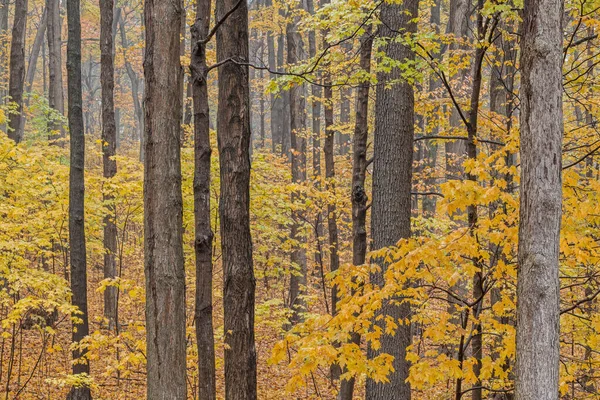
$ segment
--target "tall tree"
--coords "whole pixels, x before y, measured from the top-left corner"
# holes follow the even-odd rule
[[[560,0],[526,0],[524,6],[523,30],[521,42],[521,164],[520,215],[518,256],[516,366],[515,399],[520,400],[536,399],[545,400],[559,399],[559,323],[560,317],[559,244],[562,209],[562,142],[563,134],[562,81],[563,37],[562,23],[564,2]]]
[[[47,18],[47,30],[48,52],[49,59],[48,66],[49,75],[48,90],[48,96],[49,106],[61,115],[64,114],[64,100],[63,87],[62,64],[61,39],[61,27],[60,4],[60,0],[46,0]],[[50,134],[50,138],[55,138],[57,130],[60,137],[64,136],[64,131],[60,123],[50,121],[48,128]]]
[[[85,165],[85,140],[82,107],[81,42],[80,0],[67,0],[68,35],[67,52],[68,104],[68,121],[70,137],[70,174],[69,197],[69,239],[71,270],[71,280],[72,302],[79,312],[72,315],[76,320],[73,325],[72,342],[77,344],[89,334],[88,312],[87,305],[87,274],[84,203],[85,193],[84,173]],[[85,357],[87,350],[76,347],[73,351],[73,374],[89,374],[90,370],[89,363]],[[86,386],[73,386],[68,395],[67,400],[91,400],[91,389]]]
[[[15,0],[14,13],[14,19],[11,44],[10,58],[9,93],[10,101],[15,104],[15,109],[9,114],[9,127],[8,136],[18,144],[23,138],[23,126],[22,122],[23,106],[23,99],[25,72],[25,51],[26,29],[28,5],[28,0]]]
[[[306,127],[306,104],[303,85],[294,85],[289,89],[290,109],[291,155],[292,181],[297,184],[305,182],[307,178],[306,166],[307,162],[307,141],[303,134]],[[299,210],[292,210],[291,238],[295,243],[291,256],[291,261],[294,268],[299,268],[296,272],[291,274],[290,281],[290,288],[289,305],[293,310],[293,322],[299,322],[299,314],[304,306],[302,298],[303,288],[306,284],[307,274],[307,256],[303,243],[305,239],[302,234],[302,224],[304,217]],[[294,65],[302,59],[304,51],[304,44],[298,29],[299,18],[296,16],[291,19],[286,28],[287,50],[287,58],[288,64]],[[298,199],[298,193],[294,192],[292,196],[292,203]]]
[[[146,293],[147,381],[147,399],[186,399],[185,277],[183,247],[180,139],[182,105],[182,96],[179,84],[180,70],[180,28],[183,9],[182,1],[145,0],[144,16],[146,32],[146,46],[144,66],[144,73],[147,86],[145,98],[145,138],[144,221]]]
[[[356,116],[353,140],[354,146],[353,152],[352,197],[352,249],[353,253],[352,262],[355,266],[364,265],[366,261],[367,247],[367,231],[366,222],[368,206],[368,196],[365,183],[368,163],[367,155],[368,137],[368,123],[369,97],[371,82],[368,78],[359,84],[357,91],[356,106]],[[372,47],[374,38],[372,28],[368,25],[361,39],[360,56],[360,68],[366,75],[370,77],[371,69]],[[343,380],[340,384],[339,400],[353,400],[355,377],[351,378]],[[360,335],[353,331],[351,335],[351,341],[360,347]]]
[[[219,105],[217,125],[221,181],[221,189],[219,206],[224,280],[224,330],[226,334],[225,369],[226,400],[252,400],[257,398],[256,357],[254,329],[255,280],[254,273],[249,209],[250,197],[249,191],[250,179],[250,121],[249,74],[248,67],[242,64],[249,62],[248,35],[248,7],[246,1],[232,0],[216,1],[216,20],[222,23],[216,35],[218,71]],[[222,20],[234,7],[238,7],[223,22]]]
[[[6,48],[8,43],[7,36],[9,25],[9,0],[0,0],[0,77],[5,78],[6,69],[7,65],[7,59]],[[0,88],[0,102],[4,104],[6,93],[6,87],[4,83]]]
[[[379,86],[376,95],[374,147],[372,217],[371,230],[374,250],[396,245],[400,239],[409,237],[411,233],[411,196],[414,126],[414,95],[412,86],[402,78],[402,72],[398,67],[388,72],[382,71],[378,73]],[[406,323],[400,323],[394,337],[385,334],[381,339],[381,347],[378,351],[369,346],[368,355],[372,357],[382,352],[394,356],[393,366],[394,370],[387,385],[368,379],[366,389],[366,400],[387,400],[397,398],[407,400],[411,398],[410,386],[407,382],[409,365],[406,359],[406,348],[411,344],[411,325]],[[416,33],[416,19],[418,11],[418,0],[407,0],[400,4],[386,2],[382,4],[380,17],[382,21],[378,36],[386,42],[383,48],[385,55],[393,60],[403,63],[414,58],[414,53],[400,40],[399,35]],[[396,321],[404,321],[410,318],[410,305],[400,299],[393,299],[382,306],[381,313],[391,317]],[[375,285],[383,285],[387,264],[378,258],[381,270],[370,275],[371,282]]]
[[[117,163],[115,159],[117,140],[114,99],[114,86],[115,88],[113,51],[114,45],[113,27],[114,21],[114,0],[102,0],[100,4],[100,27],[101,71],[102,101],[102,142],[103,164],[103,175],[105,179],[109,180],[117,174]],[[108,212],[104,219],[104,279],[113,279],[117,277],[116,259],[117,249],[117,230],[114,200],[114,196],[108,191],[103,194],[103,200],[107,208]],[[118,325],[117,287],[109,285],[104,292],[104,316],[108,321],[110,330]]]
[[[211,0],[197,0],[196,19],[191,29],[192,43],[191,61],[190,66],[194,114],[194,157],[195,167],[194,186],[195,237],[196,277],[195,320],[196,338],[198,347],[199,389],[198,398],[204,400],[216,400],[215,356],[213,326],[212,278],[213,274],[212,257],[213,235],[211,227],[211,203],[210,198],[211,164],[210,121],[207,74],[206,45],[208,38],[211,13]]]

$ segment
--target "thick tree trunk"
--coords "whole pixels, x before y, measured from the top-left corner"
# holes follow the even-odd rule
[[[115,83],[114,78],[113,41],[114,0],[103,0],[100,4],[100,22],[101,75],[102,97],[102,133],[103,175],[105,179],[109,180],[117,174],[117,164],[115,159],[117,138],[114,99],[114,91]],[[115,279],[117,275],[116,259],[117,249],[117,232],[114,197],[111,193],[104,193],[103,196],[108,212],[104,219],[104,266],[104,279]],[[118,288],[112,285],[107,287],[104,293],[104,316],[108,323],[109,330],[118,326],[117,312],[118,308],[117,300]]]
[[[563,35],[562,24],[564,2],[559,0],[527,0],[524,9],[521,63],[521,181],[517,300],[516,368],[515,399],[520,400],[557,400],[559,389],[559,323],[560,317],[559,244],[562,208],[562,141],[563,135],[562,80]]]
[[[73,324],[72,343],[78,343],[88,335],[89,331],[87,301],[87,274],[84,203],[85,191],[84,177],[85,161],[85,140],[82,107],[81,46],[80,0],[67,0],[68,33],[67,56],[68,90],[68,106],[70,141],[70,174],[69,197],[69,237],[71,276],[72,304],[81,312],[74,315],[78,322]],[[78,360],[72,367],[73,374],[89,374],[90,370],[89,363],[85,357],[86,350],[77,349],[72,352],[73,360]],[[72,387],[68,395],[67,400],[91,400],[90,387]]]
[[[8,117],[9,121],[8,125],[9,129],[8,133],[8,137],[19,143],[23,138],[23,126],[22,122],[23,108],[23,99],[25,72],[25,46],[28,0],[15,0],[14,15],[14,22],[12,32],[12,36],[10,56],[10,61],[9,92],[10,102],[14,103],[15,109],[9,113]]]
[[[216,380],[213,323],[212,277],[213,273],[212,260],[213,233],[211,227],[210,187],[211,179],[211,164],[210,121],[207,73],[206,50],[205,40],[208,34],[211,15],[211,0],[197,0],[196,21],[191,29],[192,45],[190,70],[193,96],[194,118],[194,133],[195,167],[194,186],[195,238],[196,275],[195,310],[195,325],[198,350],[198,366],[199,370],[198,383],[198,398],[202,400],[216,400]]]
[[[249,201],[250,165],[249,74],[248,67],[229,63],[219,66],[219,104],[217,129],[219,146],[221,181],[220,202],[219,206],[224,277],[224,329],[226,333],[225,372],[226,400],[253,400],[257,398],[256,357],[254,330],[255,279],[253,268],[252,245],[250,230]],[[217,33],[217,62],[233,58],[248,63],[248,10],[246,2],[242,2],[221,26]],[[237,0],[222,0],[216,3],[216,20],[220,21],[226,13],[237,4]]]
[[[292,182],[299,185],[307,180],[306,168],[307,160],[306,154],[307,142],[303,132],[306,127],[306,104],[303,85],[294,85],[289,89],[290,108],[291,151]],[[297,323],[300,319],[300,314],[304,308],[304,302],[302,298],[307,281],[307,260],[306,251],[303,244],[306,239],[302,235],[303,212],[294,209],[291,214],[293,219],[290,236],[296,243],[292,251],[291,258],[292,267],[299,270],[290,275],[290,292],[289,305],[293,310],[292,323]],[[287,62],[292,65],[298,63],[301,59],[304,49],[302,38],[298,31],[298,19],[296,16],[293,21],[288,24],[286,29],[287,47]],[[297,192],[292,194],[292,202],[297,201],[299,196]]]
[[[48,94],[49,107],[53,109],[60,115],[64,115],[64,100],[63,87],[62,64],[61,37],[61,29],[60,0],[46,0],[47,18],[47,34],[49,61],[48,66],[49,73]],[[64,137],[65,133],[61,123],[50,119],[48,127],[50,140]]]
[[[402,80],[400,68],[396,68],[389,72],[381,72],[377,75],[379,83],[400,81],[389,88],[380,85],[376,95],[376,123],[374,143],[372,225],[373,251],[395,245],[398,241],[411,235],[411,196],[414,126],[414,95],[412,85]],[[381,339],[381,347],[378,351],[369,346],[368,354],[371,358],[382,352],[394,356],[393,366],[394,370],[389,377],[390,383],[383,384],[367,379],[366,400],[411,399],[410,385],[407,383],[409,364],[406,360],[406,349],[411,343],[411,323],[400,323],[395,336],[383,335]],[[401,5],[384,3],[381,7],[381,17],[383,24],[379,29],[379,37],[389,39],[383,49],[389,58],[403,62],[415,58],[411,50],[403,44],[393,40],[399,32],[414,33],[416,29],[415,19],[418,11],[418,0],[406,0]],[[396,304],[388,302],[382,306],[381,314],[391,316],[397,321],[404,321],[410,319],[410,307],[408,303]],[[381,272],[371,274],[371,282],[375,285],[383,285],[387,264],[382,260],[378,260],[382,268]]]
[[[368,124],[369,97],[371,82],[366,80],[358,86],[356,102],[356,117],[353,140],[354,144],[353,155],[352,196],[352,235],[353,265],[357,266],[364,265],[366,261],[367,245],[367,235],[366,224],[368,195],[365,187],[365,183],[367,166]],[[361,39],[360,58],[360,68],[368,76],[371,71],[371,62],[373,39],[372,30],[369,26]],[[346,380],[342,380],[340,385],[339,400],[353,400],[355,378]],[[354,332],[351,339],[354,344],[360,347],[360,336]]]
[[[146,151],[144,189],[144,220],[146,296],[147,376],[147,399],[186,400],[186,354],[185,275],[182,236],[182,206],[180,144],[180,128],[182,109],[182,97],[179,85],[180,69],[180,26],[183,9],[182,1],[145,0],[144,12],[147,44],[144,65],[144,73],[147,84],[145,100],[145,145]]]

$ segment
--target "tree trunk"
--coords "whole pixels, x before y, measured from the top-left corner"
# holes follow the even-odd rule
[[[28,5],[28,0],[15,0],[14,15],[14,22],[12,32],[12,36],[10,56],[10,61],[9,92],[10,102],[14,103],[15,109],[9,113],[8,117],[9,121],[8,125],[9,129],[8,133],[8,137],[18,143],[23,139],[23,127],[22,123],[24,82],[25,74],[25,50],[26,28]]]
[[[33,42],[26,74],[25,84],[25,93],[30,94],[32,89],[33,84],[39,56],[42,46],[47,28],[47,11],[46,7],[44,7],[35,38]],[[27,99],[25,103],[29,104],[29,99]],[[25,121],[22,122],[24,125]]]
[[[85,193],[84,175],[85,163],[85,140],[82,107],[81,44],[80,0],[67,0],[68,33],[67,56],[68,90],[68,108],[70,140],[70,174],[69,197],[69,238],[71,273],[72,304],[80,311],[72,316],[79,321],[73,324],[72,343],[78,343],[88,335],[89,331],[87,301],[87,274],[84,203]],[[89,363],[85,357],[87,350],[75,349],[72,354],[73,360],[77,360],[72,369],[73,374],[89,374],[90,370]],[[91,400],[90,387],[77,387],[73,386],[68,395],[67,400]]]
[[[400,81],[389,88],[380,85],[376,95],[376,123],[374,144],[372,224],[373,251],[395,245],[400,239],[410,237],[411,195],[414,130],[414,95],[412,86],[402,79],[400,68],[395,68],[391,71],[378,73],[378,83]],[[381,339],[381,347],[378,351],[369,346],[368,354],[371,358],[383,352],[394,356],[393,366],[394,370],[389,377],[390,383],[384,384],[368,379],[366,387],[366,400],[387,400],[397,398],[407,400],[411,398],[410,385],[407,383],[409,364],[406,360],[406,349],[411,343],[411,323],[399,323],[395,336],[383,335]],[[400,4],[392,4],[384,3],[381,7],[381,17],[383,24],[379,29],[379,37],[389,39],[384,46],[385,55],[403,63],[414,58],[412,51],[403,44],[393,40],[400,32],[415,33],[417,28],[414,22],[418,11],[418,0],[407,0]],[[393,317],[395,321],[404,321],[410,319],[410,307],[408,303],[395,304],[387,302],[382,305],[381,314]],[[376,260],[381,266],[381,272],[371,273],[371,282],[378,286],[383,285],[387,264],[382,260]],[[381,321],[374,322],[381,326]],[[397,298],[393,301],[403,301]]]
[[[197,0],[196,21],[191,29],[192,43],[191,62],[190,66],[194,113],[194,133],[195,167],[194,186],[196,279],[195,306],[195,325],[198,350],[198,367],[199,371],[198,382],[198,398],[202,400],[216,400],[215,353],[214,347],[213,320],[212,279],[213,272],[212,259],[213,233],[211,227],[210,187],[211,179],[211,157],[209,100],[207,76],[206,47],[205,40],[208,34],[211,15],[211,0]]]
[[[303,135],[306,124],[306,105],[303,85],[294,85],[289,89],[290,108],[291,154],[292,181],[296,184],[306,183],[306,156],[307,146],[306,139]],[[305,306],[302,298],[307,281],[307,258],[304,246],[305,238],[301,235],[304,214],[298,210],[292,210],[292,216],[291,239],[296,242],[291,255],[292,268],[299,269],[290,275],[290,292],[289,305],[293,310],[292,323],[299,323],[301,313]],[[298,31],[298,17],[294,17],[293,21],[286,26],[287,50],[287,58],[288,64],[292,65],[299,62],[304,51],[304,45],[301,36]],[[298,201],[299,195],[296,191],[292,196],[292,203]]]
[[[290,122],[290,91],[284,91],[280,94],[281,98],[281,121],[280,125],[281,141],[281,154],[289,158],[290,156],[291,139]],[[279,72],[284,72],[286,43],[285,42],[287,36],[281,33],[278,37],[277,52],[277,64]],[[286,16],[284,12],[280,11],[281,16],[285,18]]]
[[[48,95],[49,107],[53,109],[60,115],[64,115],[64,100],[63,87],[62,64],[61,37],[61,29],[60,0],[46,0],[47,18],[47,35],[49,59],[48,67],[49,73],[49,82]],[[64,138],[65,132],[61,122],[57,122],[51,119],[48,126],[49,134],[49,139]]]
[[[224,325],[226,349],[225,354],[225,383],[227,400],[253,400],[257,398],[256,357],[254,330],[255,281],[253,268],[252,245],[250,230],[249,202],[250,166],[249,74],[248,67],[229,62],[219,66],[219,104],[217,128],[219,147],[221,179],[221,189],[219,206],[224,277]],[[217,62],[233,58],[248,63],[248,10],[246,2],[242,2],[221,26],[217,33]],[[237,4],[238,0],[223,0],[216,3],[216,20],[220,21],[226,13]]]
[[[144,73],[147,84],[145,100],[145,150],[144,226],[145,248],[147,359],[147,399],[186,400],[186,354],[185,275],[182,236],[182,201],[180,147],[180,128],[182,109],[182,97],[179,85],[180,69],[180,25],[184,6],[181,1],[145,0],[144,16],[147,40],[144,67]]]
[[[114,91],[115,83],[114,78],[113,41],[114,0],[103,0],[100,4],[100,30],[102,104],[102,142],[103,164],[103,176],[108,182],[117,174],[117,164],[115,159],[117,135],[114,102]],[[117,249],[117,232],[114,197],[110,192],[105,192],[102,197],[108,212],[104,219],[104,279],[115,279],[117,275],[116,259]],[[104,293],[104,317],[108,322],[109,330],[118,327],[117,311],[118,307],[117,301],[118,288],[112,285],[107,287]]]
[[[560,317],[559,244],[562,208],[562,158],[563,118],[562,104],[563,0],[527,0],[524,10],[521,62],[521,163],[520,216],[518,254],[519,267],[517,290],[517,319],[515,399],[520,400],[557,400],[559,391],[559,323]]]
[[[368,195],[366,191],[365,184],[367,165],[368,125],[369,97],[371,82],[366,79],[358,86],[356,104],[356,117],[354,133],[354,140],[352,186],[352,211],[353,265],[357,266],[364,265],[366,261],[367,245],[367,235],[366,224]],[[360,61],[360,68],[366,75],[370,75],[373,39],[372,28],[368,26],[361,40]],[[354,391],[355,379],[351,378],[347,380],[342,380],[340,385],[339,400],[352,400]],[[351,340],[355,345],[360,346],[360,335],[353,331]]]
[[[270,125],[272,145],[272,152],[276,153],[281,150],[283,136],[282,131],[283,98],[282,95],[277,95],[270,93],[271,115]],[[273,31],[269,30],[267,33],[267,40],[268,62],[269,70],[274,71],[278,70],[279,67],[276,60],[276,53],[274,35],[275,35]],[[272,0],[265,0],[265,7],[272,7],[273,3]],[[275,78],[275,74],[270,74],[271,79]]]
[[[6,50],[8,42],[7,37],[8,30],[9,26],[9,4],[10,0],[0,0],[0,76],[2,79],[6,79],[7,63],[8,59],[7,58]],[[0,103],[5,104],[6,89],[7,89],[4,82],[0,87]]]

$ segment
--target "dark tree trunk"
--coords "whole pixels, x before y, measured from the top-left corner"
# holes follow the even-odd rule
[[[69,237],[71,276],[72,304],[81,312],[72,316],[78,319],[78,323],[74,323],[72,337],[72,343],[78,343],[88,335],[89,331],[87,301],[87,274],[84,203],[85,191],[84,179],[85,157],[85,140],[82,107],[81,44],[80,0],[67,0],[68,33],[67,56],[68,96],[68,106],[70,141],[70,175],[69,198]],[[73,374],[89,374],[90,370],[89,363],[85,357],[87,350],[75,349],[72,354],[74,360],[78,360],[72,367]],[[68,395],[67,400],[91,400],[90,387],[72,387]]]
[[[14,15],[14,25],[13,23],[10,57],[9,93],[10,101],[15,104],[15,110],[9,114],[8,133],[8,137],[19,143],[23,138],[23,126],[22,122],[23,108],[23,99],[25,72],[25,44],[28,0],[15,0]]]
[[[225,383],[227,400],[253,400],[257,398],[256,357],[254,330],[255,281],[253,268],[252,245],[250,230],[249,202],[250,166],[249,74],[248,67],[229,62],[219,66],[219,105],[217,126],[221,177],[221,189],[219,206],[224,277],[224,325],[226,349],[225,354]],[[249,62],[248,39],[248,10],[246,2],[242,2],[221,26],[217,33],[217,62],[231,59]],[[238,0],[221,0],[216,3],[216,20],[220,21],[224,15],[237,4]]]
[[[325,173],[328,190],[334,191],[333,181],[335,177],[335,160],[334,156],[335,138],[334,123],[333,92],[331,76],[328,72],[324,77],[324,92],[323,90],[324,102],[325,138],[323,150],[325,162]],[[330,271],[334,272],[339,268],[338,239],[337,212],[335,203],[329,202],[327,206],[327,216],[328,236],[330,252]],[[332,314],[335,314],[337,310],[337,288],[335,285],[331,291],[331,305]],[[334,380],[339,378],[339,368],[332,368],[332,377]],[[322,35],[325,43],[328,32],[326,30]],[[329,0],[322,3],[324,5],[329,3]]]
[[[47,34],[49,61],[48,65],[49,75],[48,100],[50,108],[54,109],[60,115],[64,115],[64,100],[63,87],[62,64],[61,39],[61,29],[60,0],[46,0],[47,18]],[[64,137],[65,133],[61,123],[50,119],[48,127],[50,140]]]
[[[307,162],[306,157],[307,146],[306,139],[303,135],[306,124],[306,104],[303,85],[294,85],[289,89],[290,108],[291,154],[292,181],[296,184],[301,184],[307,180],[306,167]],[[300,321],[300,314],[303,310],[305,305],[302,298],[307,281],[307,260],[306,251],[303,245],[305,239],[302,235],[302,223],[304,216],[300,210],[292,210],[291,238],[296,244],[292,251],[291,258],[292,268],[299,269],[290,275],[290,287],[289,306],[293,309],[292,324]],[[286,30],[287,48],[287,62],[292,65],[298,63],[301,59],[304,49],[302,38],[298,31],[298,17],[295,17],[292,22],[288,23]],[[300,195],[296,191],[292,195],[292,202],[298,201]]]
[[[147,84],[145,100],[145,146],[146,150],[144,188],[144,221],[146,293],[147,383],[147,399],[181,400],[186,398],[186,354],[185,275],[182,236],[182,201],[180,147],[180,126],[182,115],[182,97],[179,84],[180,70],[180,26],[183,10],[182,1],[146,0],[144,11],[146,34],[146,50],[144,64],[144,73]]]
[[[115,84],[114,77],[113,42],[114,0],[101,0],[100,5],[100,24],[101,74],[102,98],[102,132],[103,176],[109,181],[117,174],[117,164],[115,159],[117,138],[114,99],[114,90]],[[104,192],[103,197],[108,212],[104,219],[104,279],[115,279],[117,275],[116,259],[117,249],[117,232],[114,196],[108,192]],[[109,330],[118,326],[118,309],[117,298],[118,292],[117,287],[111,285],[107,287],[104,293],[104,316],[108,323]]]
[[[562,23],[564,3],[558,0],[529,0],[525,2],[521,46],[521,159],[520,217],[518,253],[519,266],[517,292],[516,370],[515,395],[516,400],[536,399],[543,400],[557,400],[559,396],[559,327],[560,313],[559,244],[562,208],[562,146],[563,130],[562,85],[563,34]]]
[[[412,86],[402,79],[400,68],[395,68],[391,71],[378,73],[378,83],[396,82],[390,89],[381,84],[376,93],[376,122],[374,144],[372,224],[373,251],[395,245],[400,239],[411,237],[411,196],[414,126],[414,95]],[[395,336],[383,335],[381,339],[381,347],[378,351],[369,346],[368,353],[370,359],[382,352],[394,356],[393,366],[394,370],[389,377],[390,383],[383,384],[367,379],[366,400],[386,400],[396,398],[407,400],[411,398],[410,385],[407,383],[409,364],[406,360],[406,349],[411,343],[411,323],[400,323]],[[381,7],[381,17],[383,24],[379,29],[379,37],[389,39],[383,49],[389,58],[403,62],[414,59],[414,55],[409,48],[393,40],[400,32],[415,33],[417,28],[413,20],[417,17],[418,7],[418,0],[407,0],[400,4],[392,4],[384,3]],[[410,319],[410,307],[408,303],[395,304],[388,302],[383,304],[381,314],[393,317],[396,322]],[[384,282],[384,274],[388,265],[382,260],[376,260],[381,266],[381,272],[371,274],[372,285],[382,286]]]
[[[198,349],[199,387],[198,398],[202,400],[216,400],[216,381],[213,325],[212,274],[213,276],[212,259],[213,233],[211,227],[210,189],[211,177],[211,157],[209,100],[208,91],[206,53],[206,45],[205,41],[208,35],[211,15],[211,0],[197,0],[196,21],[191,29],[192,46],[190,71],[193,95],[194,119],[194,133],[195,167],[194,186],[195,236],[196,277],[195,310],[195,321],[196,337]]]
[[[354,141],[352,187],[352,209],[353,265],[357,266],[364,265],[366,261],[367,245],[367,235],[366,224],[368,195],[365,186],[367,163],[368,125],[369,97],[371,81],[366,80],[358,86],[356,104],[356,117],[353,142]],[[361,70],[370,75],[373,39],[372,30],[369,26],[361,40],[360,59]],[[342,380],[340,385],[339,400],[353,400],[355,378],[346,380]],[[358,346],[360,345],[360,336],[353,331],[351,341]]]

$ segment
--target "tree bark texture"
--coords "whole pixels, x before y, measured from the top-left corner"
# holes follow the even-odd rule
[[[185,278],[182,236],[182,206],[180,144],[182,97],[179,84],[180,70],[180,29],[183,7],[182,1],[146,0],[144,12],[146,33],[146,49],[144,63],[144,73],[147,85],[145,100],[145,140],[144,215],[146,298],[147,374],[147,399],[186,400],[186,353]]]
[[[81,312],[73,316],[79,321],[73,324],[72,343],[78,343],[89,334],[88,312],[87,305],[87,274],[84,203],[85,191],[84,177],[85,159],[85,140],[82,107],[81,44],[80,0],[67,0],[68,33],[67,56],[68,90],[68,105],[70,141],[70,174],[69,197],[69,238],[71,273],[72,304]],[[84,358],[87,350],[75,349],[72,355],[74,360],[78,360],[73,366],[72,370],[73,374],[90,374],[89,362]],[[90,387],[72,387],[68,395],[67,400],[91,400]]]
[[[250,129],[249,74],[248,67],[230,61],[219,66],[219,105],[217,127],[220,159],[221,189],[219,206],[224,276],[224,320],[225,342],[228,346],[225,351],[225,383],[227,400],[252,400],[257,398],[256,357],[254,329],[255,280],[253,266],[249,208],[250,160],[249,152],[250,140]],[[217,62],[232,59],[247,63],[249,59],[248,38],[248,10],[246,2],[242,2],[235,11],[226,19],[217,32]],[[224,0],[216,2],[216,20],[220,21],[226,13],[236,5],[237,0]]]
[[[201,400],[216,400],[215,352],[214,348],[213,321],[212,279],[213,274],[212,257],[213,235],[211,227],[211,205],[210,198],[211,164],[210,122],[207,74],[206,47],[205,39],[208,35],[211,15],[211,0],[197,0],[196,20],[191,29],[192,47],[190,68],[193,98],[194,118],[194,155],[195,165],[194,186],[195,237],[196,277],[195,308],[195,325],[198,350],[198,365],[199,369],[198,396]]]
[[[9,78],[9,90],[8,94],[11,102],[15,104],[15,109],[10,112],[8,116],[9,121],[8,126],[8,137],[18,143],[23,139],[23,126],[22,122],[23,106],[23,99],[25,72],[25,47],[26,31],[28,0],[15,0],[14,17],[10,55]]]
[[[115,86],[114,73],[113,42],[114,0],[103,0],[100,4],[101,31],[100,36],[101,60],[102,110],[102,142],[103,164],[103,177],[108,181],[115,176],[117,172],[116,153],[117,137],[114,100],[114,90]],[[103,197],[108,213],[104,219],[104,230],[103,234],[104,250],[104,263],[103,267],[104,279],[115,279],[117,275],[116,257],[117,251],[117,230],[114,200],[114,195],[104,192]],[[108,321],[109,330],[115,328],[119,322],[117,318],[118,312],[118,288],[112,285],[107,287],[104,293],[104,316]]]
[[[62,64],[61,37],[61,27],[60,4],[60,0],[46,0],[47,17],[47,21],[48,62],[49,79],[48,86],[48,95],[49,107],[53,109],[60,115],[64,115],[64,98],[63,87]],[[49,132],[49,139],[63,138],[65,133],[61,123],[50,120],[48,128]]]
[[[391,71],[378,73],[379,86],[376,96],[376,124],[374,138],[373,191],[372,214],[372,249],[376,250],[396,245],[399,240],[410,236],[411,198],[414,128],[414,95],[412,86],[402,79],[401,71],[396,68]],[[366,400],[411,399],[410,385],[407,383],[409,364],[406,360],[406,348],[411,344],[411,325],[407,323],[400,323],[395,336],[383,335],[381,339],[381,349],[376,351],[369,346],[368,353],[370,358],[382,352],[394,356],[393,366],[395,371],[391,375],[389,384],[380,384],[368,378],[366,387]],[[407,0],[400,4],[383,3],[381,7],[381,17],[383,24],[379,29],[379,36],[387,41],[384,47],[385,54],[393,59],[403,62],[413,59],[414,55],[407,46],[394,40],[400,31],[409,34],[416,32],[416,24],[412,21],[417,17],[418,7],[418,0]],[[410,318],[410,307],[406,302],[398,305],[387,302],[382,306],[381,313],[402,321]],[[387,265],[381,260],[377,260],[382,266],[381,272],[371,274],[371,283],[382,286]],[[385,82],[398,82],[387,88]]]
[[[521,41],[521,161],[520,216],[518,258],[516,366],[515,399],[520,400],[557,400],[559,387],[559,323],[560,317],[559,244],[562,208],[562,140],[563,136],[562,81],[563,34],[562,23],[564,3],[559,0],[527,0],[524,7],[523,34]]]

